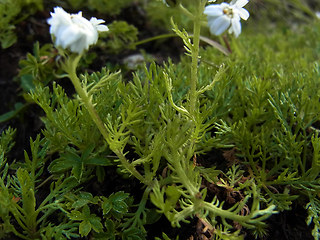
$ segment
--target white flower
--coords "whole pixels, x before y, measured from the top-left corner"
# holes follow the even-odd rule
[[[315,13],[317,18],[320,19],[320,12],[318,11],[316,12]]]
[[[228,33],[234,33],[237,38],[241,32],[241,26],[240,22],[241,18],[247,20],[249,16],[249,12],[243,8],[249,1],[247,0],[234,0],[229,4],[224,2],[220,4],[214,4],[208,5],[205,9],[203,13],[207,15],[209,28],[211,33],[215,35],[219,35],[229,28]]]
[[[98,32],[108,31],[108,26],[100,24],[106,21],[92,17],[89,22],[86,18],[82,17],[82,11],[77,14],[70,14],[66,12],[60,7],[55,7],[53,13],[51,13],[51,17],[47,21],[50,26],[50,33],[54,35],[55,39],[55,45],[60,46],[65,49],[69,48],[73,52],[77,53],[81,53],[89,48],[89,46],[96,43],[98,39]]]

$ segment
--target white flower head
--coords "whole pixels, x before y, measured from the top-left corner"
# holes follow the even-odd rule
[[[203,13],[207,15],[209,28],[211,33],[215,35],[220,35],[229,28],[228,32],[231,34],[232,32],[237,38],[241,32],[241,25],[240,20],[242,19],[247,20],[249,17],[249,12],[243,8],[249,1],[247,0],[232,0],[230,4],[224,2],[220,4],[214,4],[208,5],[205,9]]]
[[[53,13],[51,13],[51,17],[47,21],[50,26],[50,32],[55,38],[55,45],[60,46],[65,49],[69,48],[71,52],[81,53],[85,50],[88,50],[89,46],[95,44],[98,39],[98,32],[108,31],[108,26],[100,24],[106,21],[92,17],[89,22],[86,18],[82,17],[82,11],[77,14],[70,14],[66,12],[60,7],[55,7]]]

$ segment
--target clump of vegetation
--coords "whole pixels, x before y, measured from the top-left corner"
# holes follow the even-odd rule
[[[83,52],[73,52],[69,44],[88,44],[77,40],[87,37],[86,32],[76,32],[78,38],[72,38],[67,45],[59,28],[66,29],[62,23],[52,30],[55,46],[35,44],[34,52],[21,61],[20,79],[24,97],[30,103],[37,104],[43,111],[43,129],[35,139],[30,139],[30,148],[26,149],[23,160],[8,161],[6,157],[14,145],[15,130],[8,128],[0,137],[0,239],[15,235],[21,239],[73,239],[85,237],[95,239],[147,239],[151,236],[147,229],[165,217],[175,229],[195,218],[199,230],[193,236],[214,239],[243,239],[246,233],[258,239],[268,236],[268,218],[276,214],[291,210],[295,204],[305,208],[306,216],[305,222],[312,227],[311,234],[317,240],[320,234],[320,176],[320,109],[319,20],[311,20],[311,10],[303,1],[286,1],[297,12],[310,15],[304,18],[310,24],[289,29],[268,28],[268,32],[253,32],[258,28],[251,23],[237,39],[241,31],[234,24],[222,27],[235,35],[212,36],[206,24],[208,20],[211,33],[220,35],[220,29],[212,26],[216,16],[207,17],[203,12],[209,4],[205,0],[189,1],[169,1],[166,6],[162,1],[146,3],[146,8],[161,5],[159,12],[179,12],[181,19],[172,18],[170,23],[175,35],[182,40],[186,54],[174,63],[170,59],[160,64],[150,61],[135,70],[131,79],[127,79],[128,74],[107,63],[98,71],[85,71],[94,55]],[[98,42],[99,51],[118,53],[137,47],[146,42],[173,36],[168,34],[138,42],[138,29],[123,21],[109,23],[109,32],[103,34],[111,42]],[[118,188],[106,189],[103,185],[112,186],[111,171],[126,185],[138,184],[139,193],[130,193]],[[235,1],[228,4],[229,17],[233,19],[247,1]],[[152,24],[168,21],[161,15],[154,14]],[[177,238],[167,229],[160,235],[164,239]],[[75,7],[85,6],[87,2],[68,2]],[[72,90],[65,87],[61,79],[72,82]],[[224,14],[228,14],[223,8],[216,8]],[[51,21],[51,28],[57,22]]]
[[[2,0],[0,6],[0,38],[1,48],[5,49],[13,45],[17,40],[17,36],[15,32],[15,25],[16,25],[31,15],[38,11],[43,9],[43,5],[42,0],[12,0],[14,1],[8,0]]]

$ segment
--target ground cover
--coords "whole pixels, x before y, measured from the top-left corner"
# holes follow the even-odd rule
[[[184,54],[187,47],[194,54],[192,34],[193,22],[171,1],[167,6],[161,1],[124,1],[120,4],[100,1],[49,2],[31,1],[26,6],[17,1],[28,12],[11,14],[17,21],[8,21],[15,29],[8,27],[2,39],[0,84],[2,90],[0,158],[0,236],[4,239],[175,239],[319,239],[319,194],[320,118],[319,86],[320,22],[316,16],[317,3],[300,1],[251,1],[246,7],[251,15],[247,22],[242,22],[242,34],[237,38],[227,34],[216,36],[210,34],[204,15],[197,61]],[[107,130],[104,136],[90,113],[88,106],[66,75],[72,57],[64,59],[52,43],[47,20],[57,4],[76,14],[80,9],[88,19],[93,16],[105,20],[110,32],[101,34],[99,42],[86,53],[78,64],[77,73],[84,89]],[[197,90],[198,96],[192,109],[191,91],[192,63],[196,63]],[[183,1],[183,5],[193,14],[195,7],[193,2]],[[175,27],[180,39],[171,29]],[[175,24],[169,22],[172,15]]]

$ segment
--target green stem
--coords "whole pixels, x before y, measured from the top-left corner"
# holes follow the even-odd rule
[[[147,204],[149,194],[152,189],[152,188],[148,186],[145,190],[142,197],[141,202],[140,200],[139,206],[135,214],[134,220],[132,224],[134,226],[139,226],[139,220],[140,222],[142,218],[143,220],[143,212],[145,211],[146,207],[146,202]],[[145,224],[144,222],[143,224]]]
[[[168,34],[164,34],[148,38],[134,43],[135,46],[147,43],[148,42],[149,42],[165,38],[176,37],[178,36],[174,33],[170,33]]]
[[[197,96],[198,68],[199,47],[200,40],[201,20],[202,13],[201,10],[201,1],[198,1],[198,7],[196,11],[196,13],[194,17],[193,36],[193,47],[191,56],[192,60],[191,67],[190,91],[190,112],[192,116],[196,116],[195,115]]]
[[[81,57],[81,55],[77,55],[75,58],[71,58],[66,61],[68,61],[66,67],[65,71],[67,72],[69,77],[73,84],[77,92],[87,109],[92,119],[96,125],[106,141],[108,142],[109,136],[108,130],[107,129],[96,111],[88,94],[82,87],[79,79],[76,74],[76,69],[79,61]],[[112,149],[115,153],[124,167],[134,176],[143,183],[145,183],[145,180],[141,174],[129,163],[122,152],[118,149]]]
[[[145,179],[135,168],[135,167],[128,162],[124,154],[119,150],[113,150],[119,159],[122,165],[135,177],[142,183],[146,185],[150,184],[145,180]]]
[[[194,19],[192,18],[194,17],[192,13],[188,10],[181,4],[179,4],[179,7],[183,14],[190,18],[190,19]],[[198,0],[199,2],[202,0]]]
[[[171,163],[175,170],[178,176],[179,180],[187,190],[192,197],[195,197],[196,195],[199,191],[197,187],[195,185],[190,179],[190,178],[187,174],[187,172],[189,172],[188,166],[182,166],[182,163],[189,163],[185,160],[187,159],[181,159],[176,149],[172,148],[171,151],[172,151],[172,155],[168,157],[174,160]]]
[[[190,194],[191,197],[194,199],[199,192],[199,191],[195,186],[190,180],[189,178],[183,170],[183,169],[180,164],[173,164],[177,166],[176,170],[178,177],[179,175],[179,180],[184,186]]]
[[[203,36],[199,36],[200,40],[208,44],[217,49],[221,52],[227,56],[230,55],[230,51],[217,42],[212,40],[209,38]],[[169,33],[167,34],[163,34],[156,36],[144,39],[140,41],[134,43],[135,46],[141,45],[150,42],[155,41],[161,39],[168,38],[177,37],[177,34],[175,33]],[[189,34],[191,38],[192,36],[193,38],[193,34]],[[203,59],[202,61],[204,61]]]
[[[307,155],[307,150],[308,146],[307,145],[307,141],[304,141],[303,147],[302,160],[302,167],[301,165],[302,174],[304,175],[306,171]],[[303,129],[303,135],[304,139],[307,139],[307,136],[306,131],[307,130]]]
[[[16,211],[11,211],[11,212],[21,228],[26,231],[28,231],[29,230],[26,223],[24,222],[26,221],[22,221],[25,219],[20,212]]]
[[[40,188],[48,182],[54,177],[54,175],[50,175],[50,176],[38,185],[35,189],[39,189]]]
[[[271,214],[275,213],[274,208],[274,206],[270,206],[267,208],[262,210],[256,209],[252,209],[254,210],[250,214],[245,216],[237,214],[236,212],[232,211],[225,210],[216,206],[211,203],[202,200],[201,203],[201,207],[207,211],[211,212],[218,216],[220,216],[224,219],[229,219],[239,223],[244,226],[246,227],[253,228],[255,224],[256,225],[261,224],[261,220],[262,221],[268,218]]]
[[[101,133],[106,141],[108,138],[108,134],[107,130],[95,109],[89,97],[87,92],[82,88],[80,81],[76,74],[76,68],[81,57],[81,55],[78,55],[75,59],[71,58],[67,68],[66,69],[67,72],[69,77],[73,84],[77,92],[87,109],[92,119],[95,123]]]
[[[251,156],[255,153],[250,153],[250,151],[247,147],[246,149],[246,155],[249,160],[250,165],[255,175],[255,176],[259,176],[260,175],[255,163],[254,160],[253,156]]]
[[[172,82],[168,75],[165,73],[164,72],[165,82],[166,88],[168,96],[168,99],[170,103],[176,111],[180,112],[180,113],[185,115],[189,117],[190,117],[190,115],[188,111],[183,107],[179,107],[174,103],[172,95]]]
[[[22,239],[24,239],[29,240],[30,238],[18,232],[13,225],[9,225],[13,228],[11,229],[14,234],[18,237]]]

